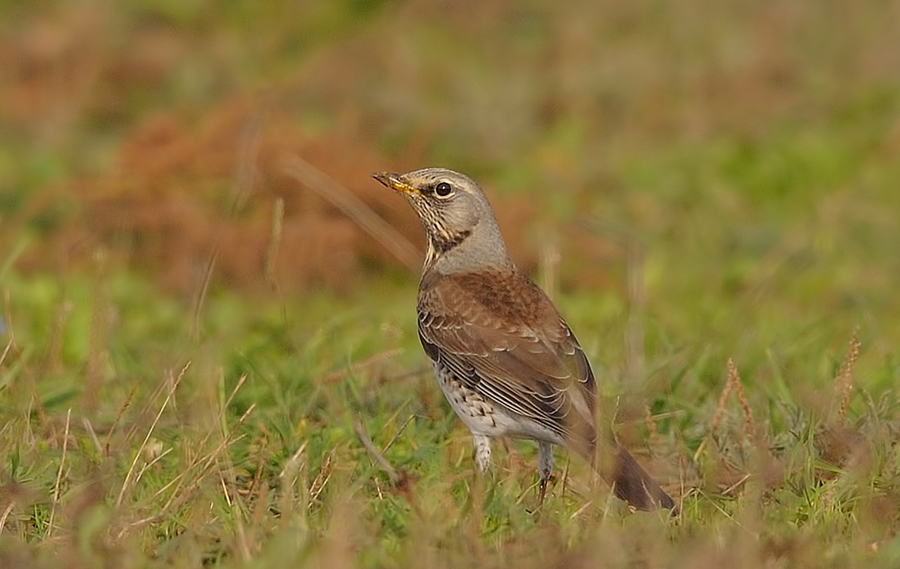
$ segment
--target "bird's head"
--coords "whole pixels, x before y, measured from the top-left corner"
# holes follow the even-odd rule
[[[403,174],[384,172],[377,173],[372,176],[386,186],[402,193],[411,204],[418,215],[428,237],[428,250],[426,256],[426,269],[440,265],[457,265],[457,257],[466,259],[466,263],[504,268],[512,263],[508,259],[504,243],[491,207],[481,188],[467,176],[448,169],[438,168],[427,168]]]

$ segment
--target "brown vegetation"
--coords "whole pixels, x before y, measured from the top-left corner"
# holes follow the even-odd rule
[[[55,262],[67,267],[86,263],[101,249],[115,260],[141,270],[169,290],[192,291],[203,281],[208,265],[215,256],[214,282],[240,290],[253,290],[265,285],[267,250],[277,251],[271,276],[282,290],[326,286],[341,289],[367,268],[400,265],[382,245],[367,235],[343,212],[285,172],[285,159],[298,155],[340,183],[415,244],[422,240],[420,225],[404,201],[371,181],[371,174],[394,162],[363,146],[363,141],[338,136],[316,137],[304,135],[284,110],[262,110],[247,99],[235,99],[205,111],[198,117],[175,111],[162,113],[144,120],[124,139],[113,168],[107,175],[85,176],[51,193],[40,193],[30,206],[34,215],[64,199],[75,210],[47,236],[43,243],[20,261],[23,268],[39,268]],[[520,253],[521,218],[534,209],[524,204],[500,206],[500,218]],[[275,248],[271,248],[273,213],[277,199],[283,200],[284,218]],[[526,254],[523,261],[534,263]]]
[[[568,203],[580,209],[611,193],[617,217],[630,216],[645,225],[666,225],[667,211],[621,180],[611,162],[622,149],[652,148],[661,142],[706,140],[727,133],[749,143],[784,119],[809,120],[857,102],[859,86],[877,84],[898,69],[897,50],[889,49],[890,17],[879,23],[845,3],[823,11],[808,5],[744,7],[745,17],[689,5],[672,6],[662,17],[649,4],[609,3],[588,11],[584,3],[546,13],[508,1],[483,8],[476,3],[440,8],[424,1],[396,6],[384,22],[373,21],[336,41],[317,35],[316,20],[329,14],[302,7],[291,25],[275,10],[261,12],[259,20],[191,27],[191,11],[169,14],[146,8],[138,17],[96,6],[50,8],[25,12],[0,40],[0,120],[25,148],[74,156],[74,177],[29,190],[24,215],[0,226],[0,246],[39,219],[41,243],[25,250],[19,268],[50,268],[61,272],[102,252],[142,270],[170,290],[194,291],[214,257],[213,283],[249,290],[264,286],[267,261],[279,288],[341,287],[372,267],[383,268],[397,263],[340,210],[285,175],[281,160],[296,154],[337,181],[417,244],[422,234],[402,201],[371,184],[371,171],[441,165],[460,168],[453,156],[483,169],[471,173],[492,187],[484,169],[522,169],[528,195],[563,192]],[[537,212],[548,200],[505,200],[491,193],[515,257],[533,271],[545,247],[559,246],[583,285],[607,284],[610,258],[622,265],[622,247],[555,218],[558,235],[545,235]],[[273,211],[278,198],[284,200],[284,218],[277,248],[271,246]],[[431,35],[434,50],[423,50],[416,35],[384,34],[386,27]],[[314,35],[319,47],[288,59],[293,43]],[[837,18],[847,24],[847,34],[829,34],[825,25]],[[503,22],[503,50],[495,43],[498,22]],[[807,49],[818,41],[829,54]],[[430,163],[436,155],[449,157],[440,164]]]

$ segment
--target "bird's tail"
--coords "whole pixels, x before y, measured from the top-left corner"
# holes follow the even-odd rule
[[[615,495],[637,509],[644,510],[653,510],[663,508],[672,510],[674,515],[677,511],[676,505],[673,500],[646,471],[642,468],[631,454],[617,442],[612,440],[606,440],[594,457],[594,467],[600,475],[611,487]]]

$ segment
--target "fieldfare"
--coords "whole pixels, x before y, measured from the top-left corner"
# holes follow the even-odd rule
[[[492,209],[481,188],[469,177],[447,169],[430,168],[402,174],[383,172],[372,176],[381,183],[404,194],[418,215],[427,235],[427,250],[417,299],[418,331],[423,349],[432,361],[437,380],[451,406],[473,434],[476,466],[483,472],[489,469],[492,437],[510,437],[537,440],[539,448],[540,501],[543,497],[553,466],[552,444],[565,446],[591,462],[616,495],[637,509],[675,508],[673,500],[613,437],[597,434],[594,417],[595,380],[584,351],[550,299],[510,260]]]

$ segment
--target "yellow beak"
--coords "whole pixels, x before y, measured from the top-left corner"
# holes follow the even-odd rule
[[[373,173],[372,177],[384,185],[395,190],[410,195],[421,193],[416,189],[405,181],[402,176],[396,173],[386,172]]]

